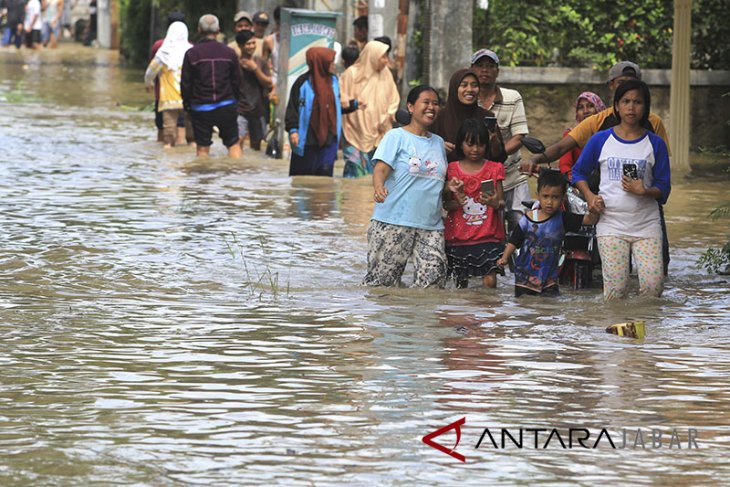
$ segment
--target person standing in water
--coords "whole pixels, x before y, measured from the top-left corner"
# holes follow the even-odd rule
[[[585,197],[591,211],[602,213],[596,228],[599,251],[601,257],[605,299],[610,300],[625,297],[627,293],[630,255],[634,259],[638,272],[640,294],[659,297],[663,292],[662,231],[659,205],[665,204],[671,191],[670,166],[667,146],[661,137],[647,129],[651,104],[650,90],[644,82],[634,79],[621,84],[614,94],[613,112],[619,121],[618,125],[597,133],[589,140],[573,170],[574,183]],[[587,179],[597,168],[600,172],[600,185],[598,195],[590,189]]]
[[[228,151],[229,157],[236,158],[241,157],[237,121],[237,103],[241,84],[239,61],[234,51],[216,40],[220,30],[218,18],[210,13],[199,18],[198,31],[204,38],[185,53],[182,71],[181,90],[184,106],[190,112],[197,147],[195,154],[199,157],[208,155],[212,144],[212,134],[214,125],[218,127],[220,136]]]
[[[342,123],[341,115],[343,110],[341,105],[339,83],[334,73],[335,51],[324,47],[310,47],[306,53],[306,59],[309,70],[298,78],[292,87],[286,111],[285,128],[289,136],[292,149],[289,176],[301,175],[332,176],[339,145]],[[356,100],[351,100],[345,111],[356,110],[359,106]]]
[[[24,26],[26,46],[33,49],[41,49],[41,31],[42,27],[41,10],[41,4],[40,0],[29,0],[25,7]]]
[[[432,129],[433,133],[440,135],[444,139],[448,157],[450,161],[458,160],[456,153],[457,146],[456,141],[457,135],[465,119],[479,119],[484,124],[489,135],[484,158],[488,160],[503,163],[507,157],[500,129],[497,124],[494,113],[478,105],[480,88],[477,73],[470,69],[459,69],[451,77],[448,96],[445,107],[440,111]],[[494,124],[486,125],[491,118]]]
[[[241,68],[241,77],[240,94],[238,104],[238,129],[242,151],[246,135],[249,136],[250,146],[253,150],[260,151],[265,132],[263,117],[265,110],[266,96],[272,85],[272,79],[268,64],[265,60],[254,54],[256,47],[256,40],[252,31],[244,30],[236,34],[236,38],[241,54],[239,60]]]
[[[359,110],[346,116],[343,122],[343,156],[345,160],[343,177],[359,177],[373,173],[372,155],[383,137],[392,127],[392,122],[400,102],[400,95],[390,72],[387,68],[389,64],[388,45],[378,41],[372,41],[367,43],[354,64],[344,71],[341,77],[342,93],[343,99],[359,99],[367,106],[364,110]]]
[[[521,159],[520,150],[522,146],[522,138],[529,133],[523,100],[519,92],[515,90],[500,87],[497,83],[499,72],[499,59],[496,53],[488,49],[481,49],[473,54],[471,61],[471,68],[478,74],[480,87],[479,94],[479,105],[484,108],[496,114],[497,124],[501,130],[506,152],[508,156],[504,163],[505,169],[505,179],[504,183],[505,197],[505,217],[510,229],[514,229],[523,213],[522,204],[523,200],[529,199],[530,194],[526,175],[520,173],[519,164]]]
[[[184,119],[185,133],[185,139],[188,143],[193,141],[192,127],[188,117],[183,108],[183,101],[180,86],[183,62],[185,54],[192,46],[188,40],[188,28],[183,22],[173,22],[169,27],[164,41],[149,64],[145,74],[145,84],[151,90],[159,78],[159,97],[158,110],[162,113],[163,123],[163,140],[165,148],[169,148],[177,144],[178,119],[181,115]]]
[[[445,230],[446,250],[450,276],[454,278],[457,287],[466,288],[470,277],[481,277],[484,287],[495,288],[497,284],[497,274],[504,275],[504,270],[496,265],[496,261],[504,250],[505,226],[500,210],[504,204],[502,182],[505,178],[503,163],[486,159],[487,150],[490,143],[490,135],[483,119],[471,118],[464,120],[455,138],[454,162],[448,164],[448,179],[454,178],[463,181],[464,195],[449,194],[445,197],[444,208],[449,212],[445,218]]]
[[[409,93],[406,106],[410,115],[410,121],[406,126],[392,130],[387,133],[373,156],[374,163],[373,182],[375,205],[368,232],[367,273],[362,284],[369,286],[399,286],[408,260],[412,260],[415,270],[415,276],[412,288],[444,287],[447,273],[447,261],[445,252],[444,223],[441,215],[444,187],[454,194],[463,194],[463,182],[453,177],[446,185],[447,161],[443,139],[429,131],[440,109],[439,94],[431,87],[422,85],[412,89]]]
[[[538,208],[532,209],[522,216],[517,226],[511,233],[503,255],[498,259],[497,264],[504,267],[516,249],[520,249],[519,255],[515,258],[515,296],[528,295],[550,297],[559,296],[558,276],[560,252],[566,231],[577,231],[582,224],[588,225],[595,224],[598,219],[598,211],[592,209],[587,215],[578,215],[562,211],[561,206],[564,200],[568,183],[558,171],[544,171],[538,178],[537,186]]]
[[[581,93],[576,100],[575,109],[575,119],[579,125],[584,119],[606,109],[605,105],[601,98],[596,94],[592,92],[587,91]],[[581,152],[580,148],[576,147],[561,156],[559,162],[559,166],[560,172],[566,176],[572,182],[572,168],[578,160]],[[572,129],[571,127],[563,132],[563,137],[567,137]]]
[[[24,0],[9,0],[6,2],[7,10],[7,24],[3,33],[2,44],[4,46],[11,44],[15,45],[15,47],[19,50],[23,42],[25,7],[26,1]]]

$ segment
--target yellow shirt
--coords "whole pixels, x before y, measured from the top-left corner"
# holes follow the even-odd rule
[[[159,96],[158,111],[177,109],[182,109],[183,107],[180,85],[182,66],[178,69],[173,71],[168,69],[166,66],[158,62],[157,58],[153,58],[149,65],[145,74],[145,81],[148,86],[153,86],[155,77],[159,77],[160,89]]]
[[[601,129],[606,118],[614,114],[613,106],[602,111],[585,119],[568,133],[569,136],[575,140],[580,148],[583,148],[590,138]],[[654,133],[663,139],[669,151],[669,141],[667,132],[661,119],[657,115],[650,113],[648,119],[653,129]]]

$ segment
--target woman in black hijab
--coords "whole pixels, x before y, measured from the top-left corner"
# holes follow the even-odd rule
[[[479,92],[478,75],[472,69],[460,69],[453,74],[450,80],[448,98],[445,106],[439,113],[433,127],[432,132],[441,136],[444,140],[449,161],[455,160],[456,154],[454,145],[458,131],[463,121],[468,118],[483,119],[487,118],[492,120],[486,121],[489,135],[489,143],[485,157],[486,159],[497,162],[504,162],[507,156],[500,131],[496,124],[494,114],[490,111],[478,106]]]

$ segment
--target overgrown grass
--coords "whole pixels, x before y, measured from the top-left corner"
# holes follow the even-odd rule
[[[42,99],[29,93],[24,90],[24,80],[19,80],[16,84],[13,90],[8,92],[4,96],[6,102],[15,104],[32,103],[41,103]]]
[[[234,261],[239,265],[243,271],[244,279],[243,286],[246,290],[251,298],[257,298],[262,301],[266,295],[278,300],[282,295],[286,297],[290,297],[290,283],[288,275],[285,287],[282,289],[280,282],[280,277],[279,272],[273,272],[269,266],[265,263],[263,270],[247,260],[245,256],[246,247],[239,242],[235,234],[231,232],[232,241],[225,240],[228,251]],[[264,256],[268,253],[265,238],[260,235],[257,239],[258,245]]]

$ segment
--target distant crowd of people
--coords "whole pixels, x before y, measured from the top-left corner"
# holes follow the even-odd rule
[[[191,44],[185,26],[185,16],[179,12],[170,12],[168,32],[152,46],[149,66],[145,74],[145,84],[155,91],[155,117],[159,140],[168,148],[182,144],[195,144],[198,156],[209,153],[214,127],[218,131],[231,157],[242,155],[246,139],[252,150],[260,151],[268,127],[274,126],[272,112],[279,101],[277,91],[280,36],[279,32],[281,8],[273,10],[274,25],[270,34],[265,35],[271,21],[268,13],[239,11],[233,16],[234,38],[224,46],[220,41],[220,22],[213,14],[200,17],[198,24],[199,43]],[[344,49],[337,42],[334,50],[312,51],[305,56],[309,70],[295,82],[290,94],[283,127],[287,134],[291,149],[291,175],[305,174],[332,175],[338,150],[342,148],[346,160],[344,176],[355,177],[373,173],[370,157],[384,133],[392,127],[392,121],[400,102],[400,96],[392,73],[391,42],[387,36],[367,42],[367,17],[363,16],[354,21],[354,38]],[[310,122],[318,128],[310,131]]]
[[[215,15],[203,15],[198,22],[199,42],[191,45],[184,13],[173,12],[168,15],[169,26],[165,38],[159,40],[152,46],[150,63],[145,74],[147,88],[155,91],[155,117],[159,140],[168,148],[180,144],[195,144],[197,156],[209,154],[214,127],[218,132],[231,157],[240,157],[246,137],[252,150],[260,150],[271,115],[271,105],[278,102],[275,88],[277,79],[278,64],[280,8],[276,8],[273,15],[275,27],[270,35],[264,35],[270,23],[269,15],[264,11],[251,15],[243,10],[234,15],[234,39],[226,45],[220,42],[220,21]]]
[[[597,94],[583,91],[575,101],[576,126],[564,132],[561,140],[528,160],[521,161],[522,140],[529,132],[523,99],[518,91],[499,86],[500,59],[494,51],[482,48],[473,54],[468,65],[452,74],[445,103],[435,88],[421,85],[411,90],[406,101],[407,114],[395,117],[401,102],[390,59],[391,44],[389,38],[367,40],[367,18],[355,19],[355,38],[344,48],[310,47],[305,54],[308,70],[295,81],[289,93],[284,126],[291,146],[290,175],[332,176],[339,149],[344,154],[344,177],[372,176],[375,206],[369,229],[366,286],[398,286],[408,261],[414,262],[414,287],[441,287],[450,278],[463,288],[472,277],[481,277],[485,287],[494,287],[505,266],[512,262],[516,295],[557,296],[559,259],[564,234],[583,225],[596,225],[606,300],[626,296],[630,256],[639,273],[640,293],[660,296],[669,255],[662,209],[671,189],[667,133],[660,119],[650,112],[651,96],[638,65],[624,60],[610,69],[608,85],[615,97],[608,109]],[[235,41],[226,46],[217,40],[221,30],[216,16],[204,14],[197,23],[201,41],[191,45],[182,14],[171,14],[167,36],[156,44],[144,79],[151,90],[157,82],[157,109],[161,116],[161,139],[168,148],[179,143],[196,143],[198,156],[208,155],[215,126],[231,157],[240,157],[246,135],[253,150],[260,150],[272,97],[276,95],[280,10],[274,12],[276,27],[272,35],[264,36],[269,20],[266,12],[235,14]],[[573,216],[564,205],[568,183],[575,185],[585,197],[589,212]],[[541,172],[537,184],[537,201],[529,211],[522,203],[531,198],[527,180],[539,166],[560,158],[559,170]]]
[[[19,49],[23,46],[33,49],[39,49],[43,47],[56,48],[59,42],[64,36],[74,37],[76,26],[72,20],[72,11],[79,0],[0,0],[0,27],[2,31],[2,46],[14,46]],[[79,32],[85,45],[90,45],[96,37],[97,25],[97,0],[91,0],[88,5],[89,17],[84,26],[83,33]]]

